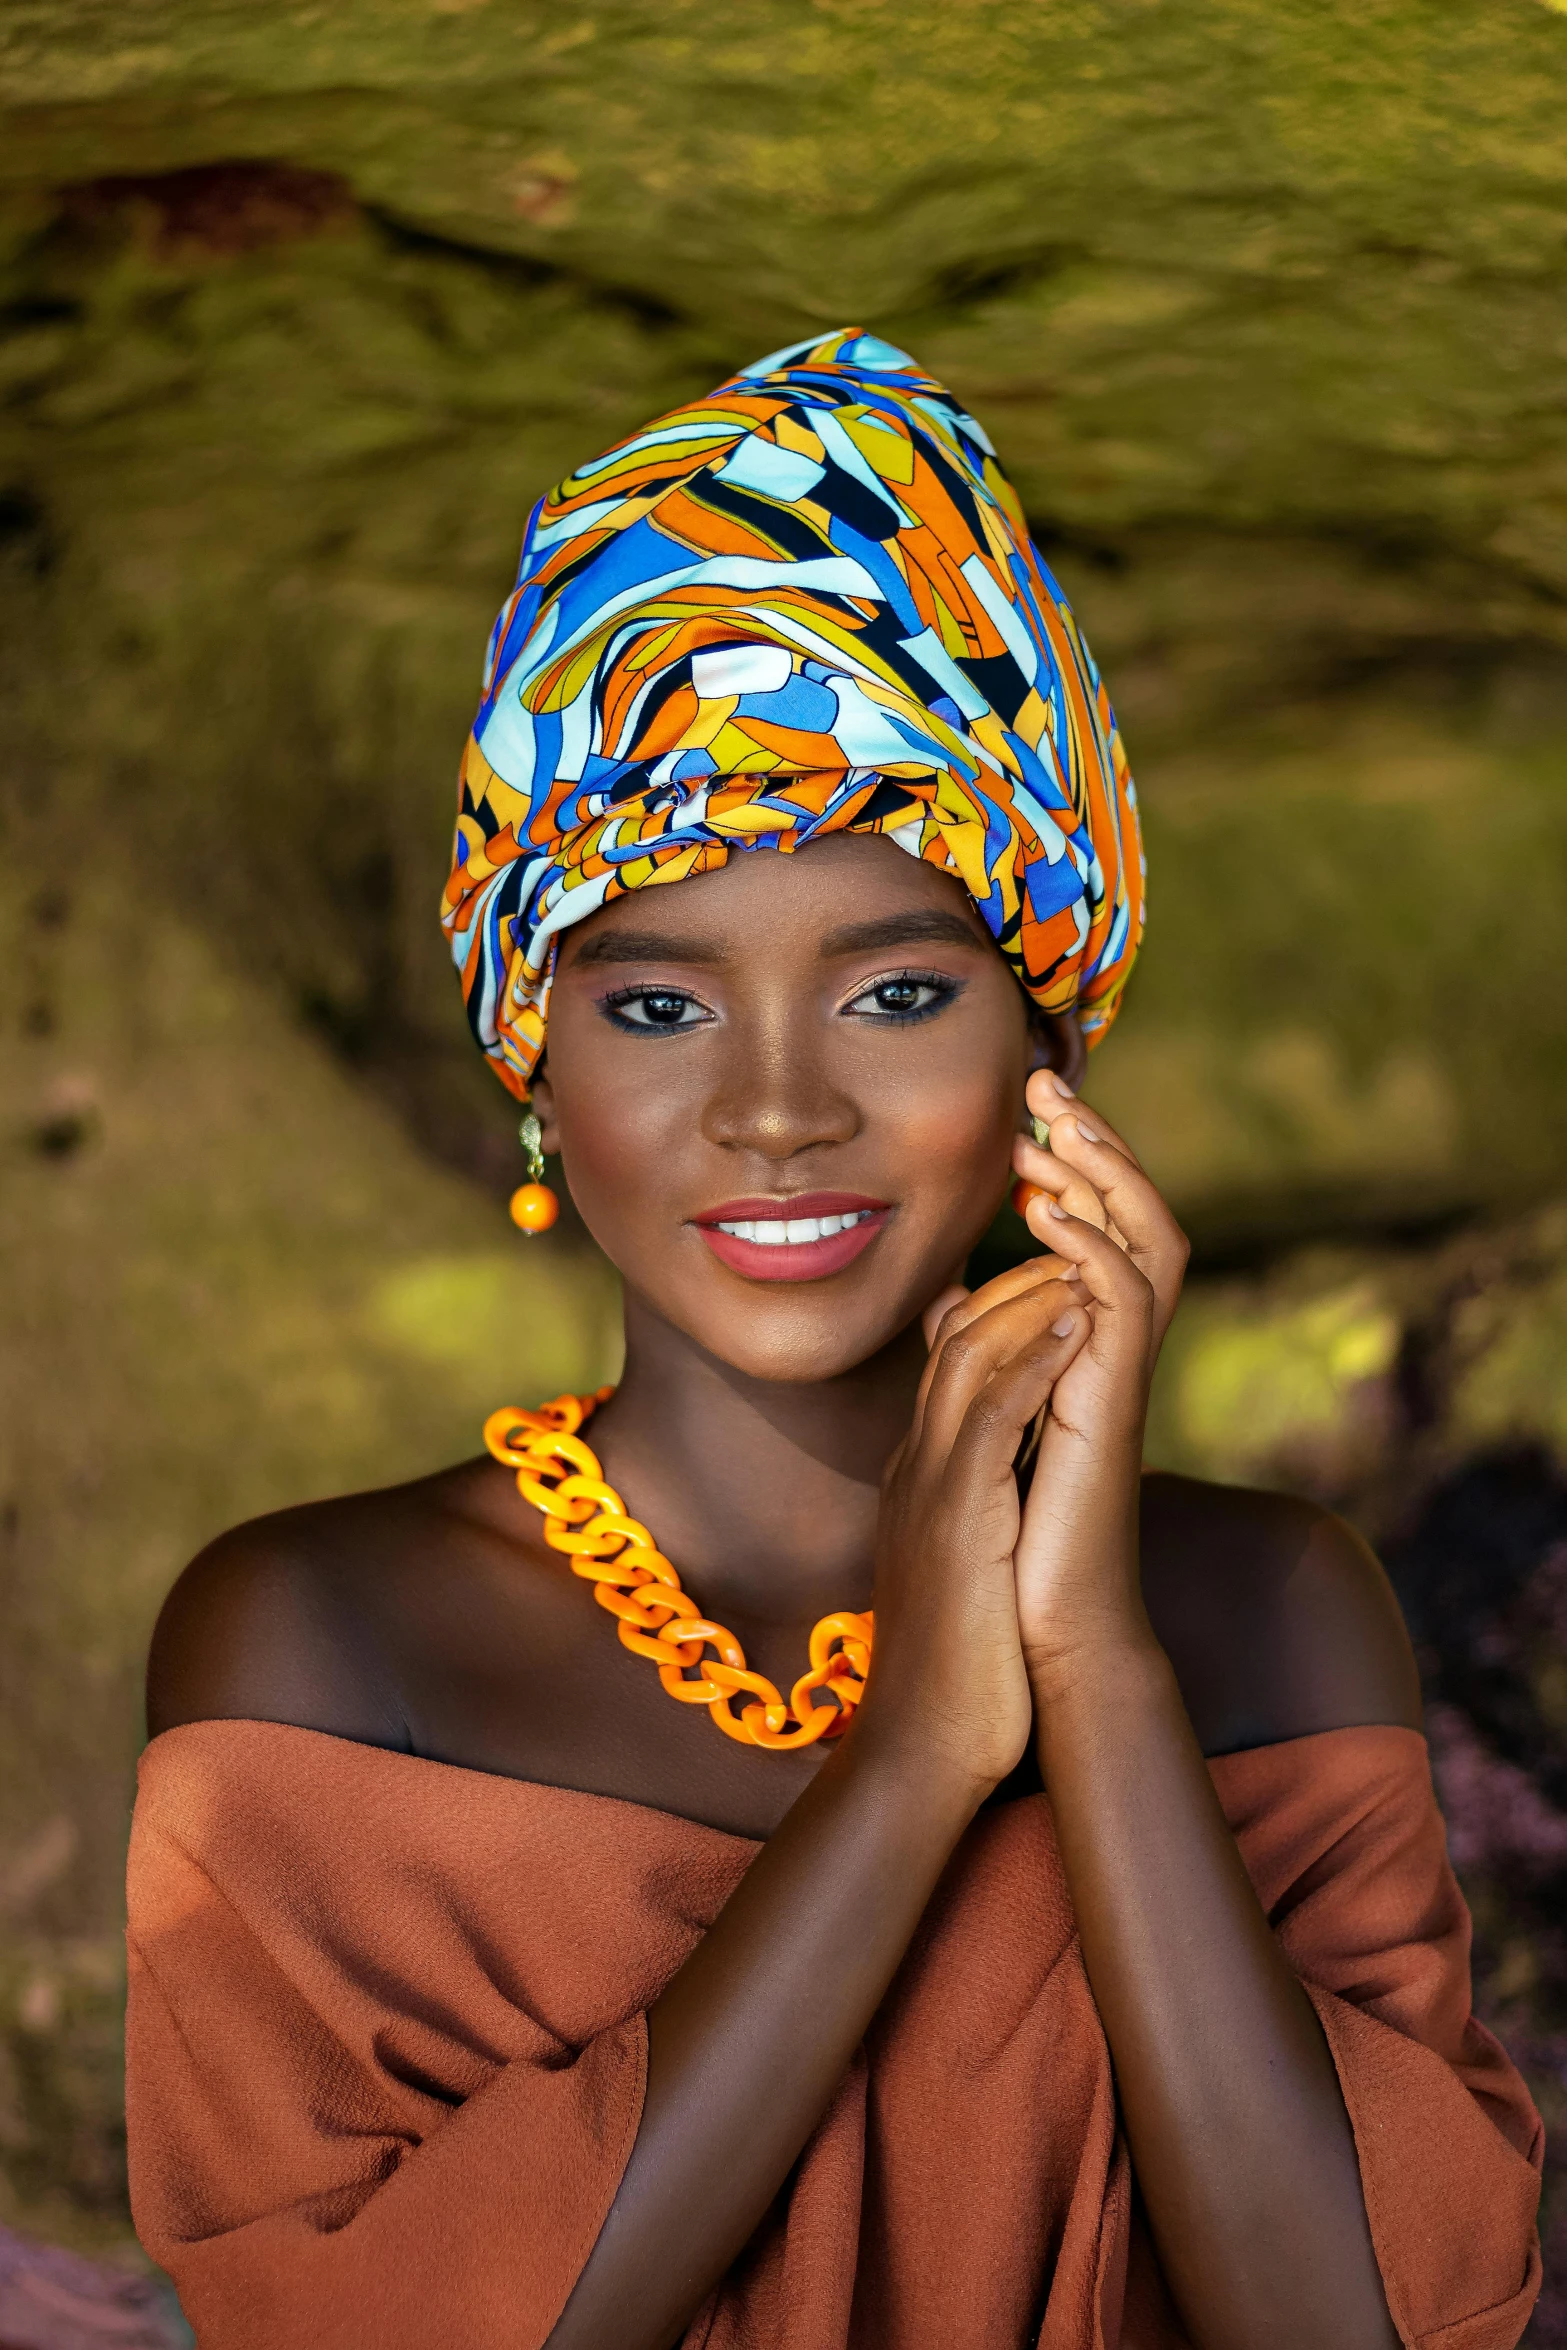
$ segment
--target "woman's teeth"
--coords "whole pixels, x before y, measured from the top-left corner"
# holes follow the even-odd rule
[[[810,1244],[852,1228],[867,1218],[872,1211],[865,1210],[813,1218],[802,1218],[785,1221],[753,1221],[719,1222],[718,1229],[733,1236],[764,1246],[789,1246]]]

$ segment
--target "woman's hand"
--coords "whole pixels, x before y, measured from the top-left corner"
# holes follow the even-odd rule
[[[1026,1183],[1049,1196],[1071,1216],[1108,1233],[1142,1271],[1152,1291],[1149,1375],[1177,1305],[1190,1245],[1129,1146],[1096,1110],[1085,1107],[1055,1073],[1041,1069],[1030,1077],[1025,1095],[1032,1117],[1050,1133],[1048,1150],[1020,1133],[1014,1143],[1013,1168]],[[1058,1269],[1065,1272],[1058,1249],[1058,1220],[1050,1218],[1044,1201],[1031,1202],[1025,1218],[1031,1232],[1057,1254]],[[1124,1230],[1115,1212],[1117,1201],[1132,1209],[1138,1230]]]
[[[1021,1510],[1014,1461],[1026,1432],[1089,1337],[1089,1314],[1051,1261],[1018,1266],[955,1306],[935,1331],[909,1434],[890,1463],[883,1489],[874,1602],[876,1629],[873,1669],[851,1741],[863,1751],[879,1739],[914,1739],[922,1758],[941,1757],[971,1782],[977,1801],[1018,1763],[1029,1741],[1034,1711],[1019,1624],[1016,1564]]]
[[[1119,1647],[1152,1641],[1139,1590],[1137,1524],[1142,1434],[1152,1370],[1177,1299],[1188,1251],[1184,1236],[1124,1141],[1044,1070],[1029,1080],[1030,1112],[1052,1128],[1049,1152],[1020,1135],[1013,1164],[1040,1193],[1026,1211],[1030,1230],[1050,1251],[970,1294],[954,1287],[925,1316],[931,1350],[909,1435],[887,1470],[879,1535],[875,1664],[862,1712],[862,1743],[892,1721],[938,1746],[987,1789],[1014,1767],[1028,1743],[1036,1696],[1045,1696],[1050,1673],[1088,1641]],[[1013,1468],[1032,1427],[1041,1435],[1026,1507]]]
[[[1025,1212],[1030,1231],[1052,1251],[1052,1269],[1069,1278],[1087,1301],[1088,1334],[1054,1382],[1016,1553],[1017,1599],[1021,1640],[1036,1695],[1047,1699],[1051,1680],[1085,1645],[1140,1646],[1152,1640],[1140,1593],[1137,1532],[1143,1429],[1152,1372],[1180,1292],[1189,1247],[1169,1210],[1125,1143],[1095,1111],[1085,1113],[1052,1073],[1041,1070],[1028,1083],[1030,1112],[1051,1127],[1048,1152],[1020,1135],[1013,1155],[1017,1172],[1039,1190]]]

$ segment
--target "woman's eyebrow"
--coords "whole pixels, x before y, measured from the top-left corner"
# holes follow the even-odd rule
[[[917,909],[835,929],[823,942],[822,955],[836,956],[913,944],[956,944],[972,948],[985,942],[977,929],[958,914],[934,908]]]
[[[825,958],[916,944],[955,944],[972,948],[985,942],[981,934],[959,914],[932,908],[910,910],[835,929],[822,941],[821,954]],[[728,940],[653,931],[608,930],[582,941],[571,958],[574,965],[603,965],[655,962],[713,965],[729,959],[731,950]]]
[[[727,959],[729,951],[726,941],[644,931],[607,930],[581,943],[572,959],[574,964],[610,964],[648,962],[676,962],[690,964],[715,964]]]

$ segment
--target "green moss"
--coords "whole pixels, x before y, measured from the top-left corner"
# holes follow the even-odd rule
[[[10,2181],[8,2210],[54,2229],[61,2196],[89,2214],[121,2215],[117,2056],[118,1975],[94,1988],[71,1952],[114,1947],[134,1758],[141,1740],[140,1670],[154,1613],[180,1564],[227,1523],[313,1495],[412,1476],[475,1452],[486,1412],[614,1375],[617,1348],[615,1287],[596,1256],[522,1241],[498,1204],[422,1159],[401,1128],[196,935],[165,919],[153,925],[111,861],[10,875],[3,907],[6,967],[22,974],[31,1029],[1,1046],[0,1227],[9,1342],[0,1360],[6,1639],[0,1647],[0,2035],[12,2031],[12,2122],[0,2111],[0,2170]]]
[[[121,2108],[124,1948],[117,1936],[93,1941],[23,1942],[0,1953],[0,2214],[47,2227],[50,2235],[90,2247],[123,2229],[125,2134]]]
[[[1343,1444],[1370,1383],[1382,1379],[1395,1360],[1400,1326],[1371,1281],[1361,1278],[1300,1301],[1289,1298],[1227,1303],[1194,1298],[1172,1362],[1175,1419],[1183,1454],[1200,1459],[1207,1474],[1239,1480],[1276,1471],[1295,1454]]]
[[[492,1409],[494,1367],[520,1345],[525,1346],[531,1401],[542,1392],[584,1391],[614,1375],[619,1336],[616,1293],[608,1282],[594,1298],[578,1262],[543,1256],[538,1264],[520,1261],[515,1246],[505,1252],[418,1256],[377,1278],[367,1296],[364,1326],[372,1340],[418,1362],[461,1377],[465,1393],[473,1392],[477,1377],[490,1382],[479,1404]]]
[[[1414,1247],[1314,1246],[1287,1253],[1258,1272],[1194,1279],[1177,1312],[1156,1373],[1148,1436],[1149,1461],[1194,1475],[1308,1489],[1359,1516],[1374,1532],[1398,1527],[1413,1496],[1480,1453],[1534,1443],[1567,1459],[1567,1214],[1558,1205],[1503,1225],[1483,1226]]]
[[[1459,1366],[1453,1414],[1463,1439],[1476,1446],[1523,1438],[1539,1439],[1567,1459],[1567,1213],[1546,1214],[1529,1230],[1512,1279],[1504,1287],[1480,1286],[1458,1306],[1455,1332]]]
[[[486,1116],[430,909],[445,857],[453,761],[471,710],[476,662],[529,498],[575,456],[721,371],[716,341],[574,279],[406,240],[349,211],[312,236],[219,258],[151,250],[131,213],[64,217],[22,246],[12,280],[36,321],[17,332],[9,446],[26,532],[3,608],[31,675],[52,682],[31,716],[43,760],[68,772],[162,899],[349,1049],[371,1076],[418,1061],[429,1124]],[[1550,1180],[1565,1144],[1561,991],[1542,987],[1540,961],[1567,878],[1567,668],[1523,637],[1516,579],[1478,610],[1462,576],[1304,542],[1143,531],[1110,568],[1069,545],[1058,556],[1112,679],[1141,779],[1152,871],[1149,943],[1122,1029],[1096,1064],[1095,1083],[1198,1228],[1336,1217],[1365,1225],[1457,1204],[1514,1204]],[[996,322],[992,416],[1011,454],[1054,403],[1005,384],[1016,360]],[[1132,303],[1079,307],[1157,344],[1181,307],[1150,280]],[[1443,652],[1464,628],[1495,640]]]

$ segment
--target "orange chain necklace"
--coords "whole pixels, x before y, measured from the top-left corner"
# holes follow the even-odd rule
[[[531,1411],[507,1407],[489,1415],[483,1441],[492,1457],[515,1471],[518,1491],[545,1516],[545,1541],[570,1557],[572,1572],[594,1584],[597,1602],[617,1618],[621,1644],[656,1663],[664,1690],[682,1703],[707,1705],[713,1720],[731,1739],[775,1751],[797,1748],[841,1734],[863,1693],[873,1640],[873,1614],[844,1611],[823,1617],[812,1630],[809,1643],[810,1670],[794,1683],[788,1703],[769,1679],[748,1669],[741,1644],[723,1627],[700,1616],[646,1527],[628,1515],[621,1497],[604,1480],[600,1462],[578,1432],[595,1408],[615,1391],[606,1387],[585,1398],[569,1394]],[[816,1690],[826,1690],[836,1704],[813,1704]],[[751,1700],[735,1712],[736,1701],[748,1692]]]

